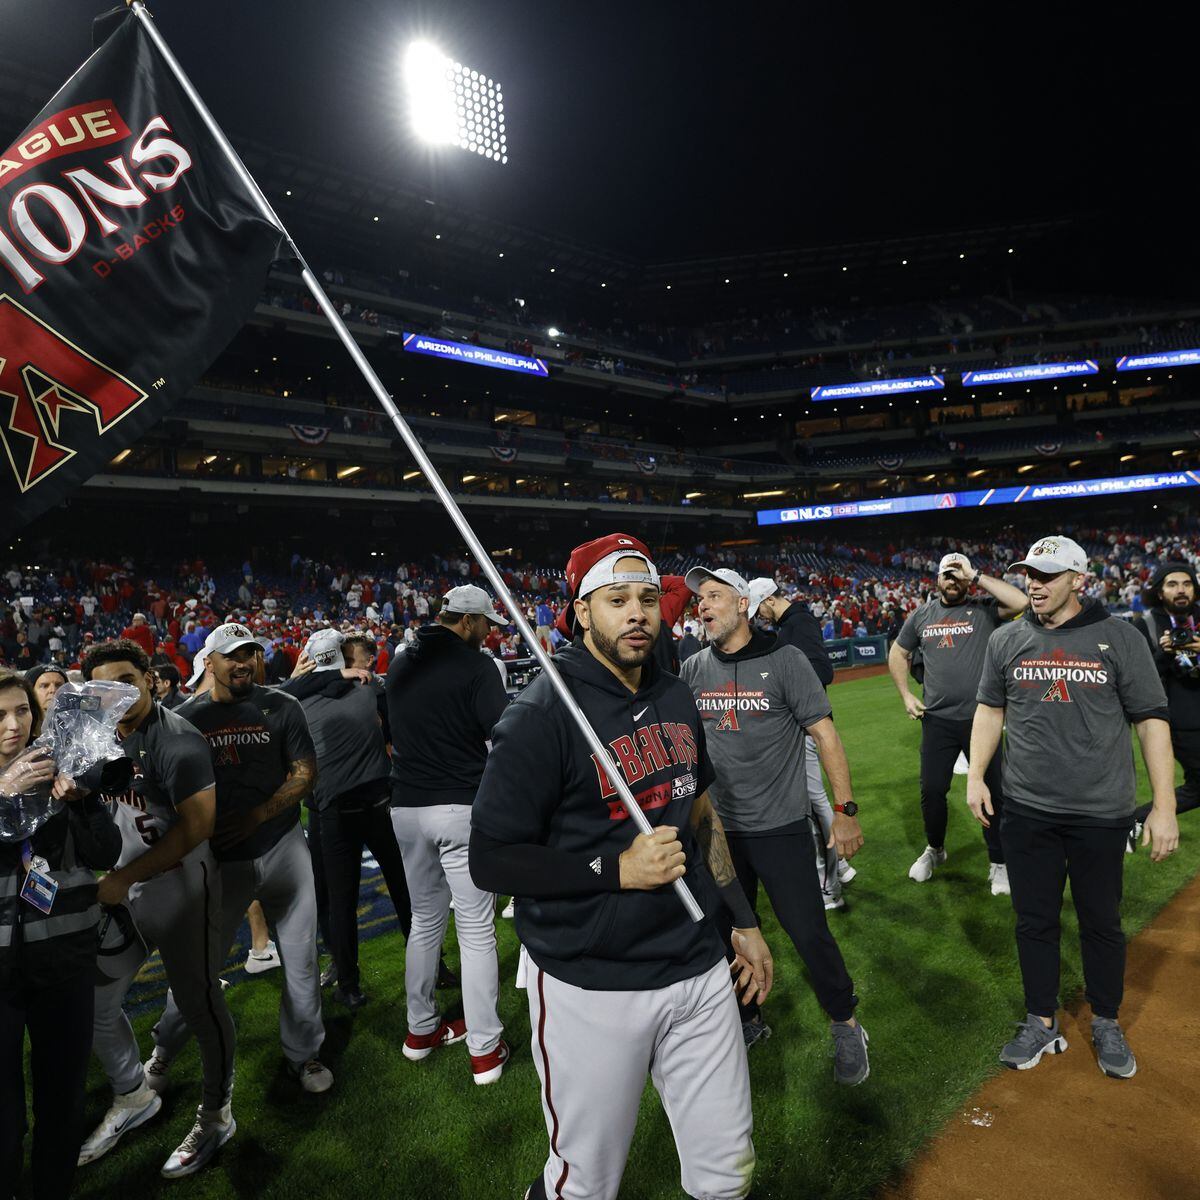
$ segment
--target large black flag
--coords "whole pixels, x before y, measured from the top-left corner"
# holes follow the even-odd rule
[[[135,16],[131,12],[0,157],[0,534],[7,535],[61,500],[156,423],[211,363],[245,321],[282,246],[280,232],[260,214]]]

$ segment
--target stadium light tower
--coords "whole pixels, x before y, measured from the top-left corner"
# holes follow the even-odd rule
[[[496,81],[479,71],[452,60],[430,42],[418,41],[410,44],[405,54],[404,73],[411,125],[416,136],[431,146],[454,146],[501,164],[508,162],[502,90]]]

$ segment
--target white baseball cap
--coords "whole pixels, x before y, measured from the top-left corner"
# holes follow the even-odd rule
[[[951,552],[943,556],[938,565],[938,572],[939,577],[949,568],[956,565],[961,567],[965,574],[971,573],[971,564],[968,558],[963,554],[956,552]]]
[[[262,648],[257,639],[248,627],[238,622],[227,622],[214,629],[206,639],[203,649],[205,656],[214,653],[229,654],[245,645],[252,645],[260,649]]]
[[[203,648],[193,657],[193,662],[194,672],[187,684],[189,690],[195,689],[205,673],[205,666],[208,652],[207,648]]]
[[[346,637],[337,629],[322,629],[312,634],[305,643],[304,652],[316,665],[315,672],[341,670],[345,665],[342,647]]]
[[[444,611],[453,614],[484,615],[493,625],[504,626],[509,622],[495,610],[492,599],[486,591],[476,585],[463,585],[451,589],[444,595]]]
[[[780,590],[778,585],[774,579],[767,577],[758,577],[749,581],[748,588],[750,601],[747,615],[750,620],[754,618],[763,600],[774,595]]]
[[[1022,567],[1033,568],[1051,575],[1067,571],[1086,574],[1088,570],[1088,556],[1081,546],[1072,539],[1061,535],[1053,535],[1040,539],[1032,545],[1026,558],[1013,564],[1014,567]]]
[[[729,568],[719,568],[714,570],[701,566],[697,566],[688,571],[685,580],[687,586],[693,593],[698,592],[706,579],[711,578],[735,589],[739,596],[750,598],[750,586],[740,574]]]

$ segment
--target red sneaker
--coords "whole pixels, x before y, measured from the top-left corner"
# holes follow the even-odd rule
[[[402,1046],[402,1052],[410,1061],[419,1061],[429,1056],[435,1049],[463,1041],[467,1035],[465,1019],[458,1019],[448,1022],[443,1020],[437,1029],[429,1034],[419,1035],[409,1032]]]
[[[471,1055],[470,1059],[475,1085],[485,1085],[495,1082],[499,1079],[510,1056],[510,1049],[502,1038],[497,1044],[494,1050],[484,1055],[479,1056]]]

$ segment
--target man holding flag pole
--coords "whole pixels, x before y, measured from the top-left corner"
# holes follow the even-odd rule
[[[17,528],[65,497],[147,430],[191,387],[252,311],[271,261],[285,255],[297,260],[304,283],[396,429],[544,672],[547,683],[597,763],[610,755],[532,630],[502,577],[316,277],[162,38],[142,0],[97,22],[105,41],[0,159],[0,182],[9,218],[0,221],[0,394],[13,397],[11,417],[0,423],[0,441],[11,472],[0,471],[0,507],[7,527]],[[640,835],[653,838],[654,829],[621,772],[613,772],[609,785]],[[675,876],[670,885],[692,921],[704,921],[703,910],[683,878]],[[747,942],[748,966],[761,982],[768,958],[756,930]]]

